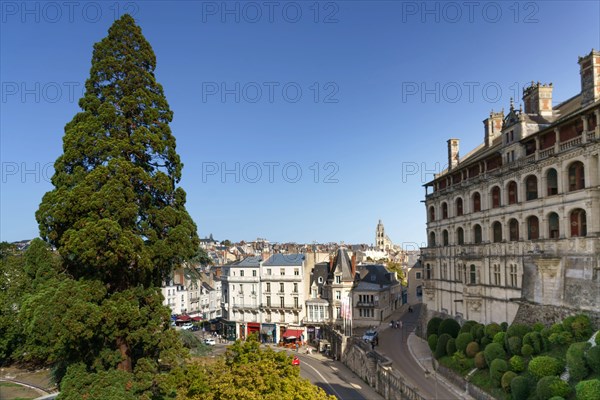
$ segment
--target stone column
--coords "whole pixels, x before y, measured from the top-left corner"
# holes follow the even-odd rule
[[[558,128],[554,128],[555,135],[555,139],[554,150],[556,155],[559,152],[560,148],[559,144],[560,142],[560,137],[559,130]]]

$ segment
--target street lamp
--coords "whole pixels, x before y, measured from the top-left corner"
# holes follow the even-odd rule
[[[433,368],[433,374],[435,381],[435,400],[439,399],[438,398],[438,387],[437,374],[435,368]],[[432,375],[432,372],[427,369],[425,369],[425,376],[428,377]]]

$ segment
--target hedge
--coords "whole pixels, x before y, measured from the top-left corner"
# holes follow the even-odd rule
[[[530,392],[530,383],[524,376],[518,376],[513,379],[512,380],[510,385],[511,389],[512,397],[513,400],[527,400],[529,396]]]
[[[468,344],[474,340],[473,336],[470,332],[468,333],[464,332],[466,333],[460,333],[456,339],[456,349],[462,352],[465,353],[467,348]]]
[[[444,320],[440,323],[438,330],[438,336],[441,336],[443,334],[449,334],[452,338],[456,338],[457,337],[460,330],[460,325],[456,320],[449,318]]]
[[[564,367],[562,361],[550,356],[539,356],[533,358],[529,363],[528,367],[528,371],[535,377],[539,380],[540,379],[547,376],[557,376],[563,371]]]
[[[434,352],[436,348],[438,339],[438,335],[436,334],[432,334],[428,336],[428,344],[431,351]]]
[[[518,376],[515,372],[511,371],[506,371],[502,376],[501,381],[501,385],[502,389],[506,392],[510,392],[510,386],[511,382],[514,378]]]
[[[485,359],[484,352],[479,352],[475,355],[474,360],[475,367],[481,370],[481,369],[485,369],[487,366],[486,360]]]
[[[578,342],[570,345],[568,349],[566,354],[566,358],[567,366],[569,371],[570,379],[575,382],[580,381],[587,377],[589,373],[588,365],[587,367],[586,363],[585,356],[586,351],[591,344],[587,342]]]
[[[500,386],[502,377],[508,370],[508,365],[506,361],[502,359],[494,359],[490,365],[490,378],[495,386]]]
[[[446,349],[447,343],[451,338],[452,337],[448,334],[443,334],[439,336],[434,354],[434,358],[438,359],[446,355]]]
[[[479,352],[480,348],[480,347],[477,342],[473,341],[474,342],[471,342],[467,345],[466,352],[467,357],[472,358]]]
[[[485,348],[484,353],[486,361],[486,362],[489,366],[493,360],[500,358],[500,359],[504,359],[506,358],[506,354],[503,347],[500,344],[496,343],[489,343]]]
[[[536,387],[536,395],[539,400],[549,400],[550,398],[555,396],[566,397],[570,394],[572,390],[568,383],[562,380],[556,376],[547,376],[540,379]]]
[[[426,331],[427,337],[429,337],[433,334],[437,335],[439,327],[442,321],[442,319],[438,317],[434,317],[428,322],[427,326],[427,330]]]
[[[588,350],[585,357],[586,359],[587,364],[591,369],[593,371],[598,374],[600,374],[600,345],[596,345],[596,346],[589,349]],[[600,337],[600,334],[597,336]]]
[[[582,381],[577,384],[575,388],[576,392],[576,400],[600,400],[600,379],[594,379]]]
[[[517,372],[521,372],[525,370],[525,363],[522,357],[518,355],[513,355],[509,360],[509,364],[512,371]]]

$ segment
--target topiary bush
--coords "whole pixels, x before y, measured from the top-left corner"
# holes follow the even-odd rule
[[[456,339],[452,338],[448,340],[446,347],[446,354],[449,355],[453,355],[456,351],[456,345],[455,340]]]
[[[511,382],[514,378],[518,376],[515,372],[511,371],[507,371],[502,375],[501,382],[501,386],[503,390],[507,393],[511,392],[510,391],[510,386]]]
[[[451,338],[452,337],[448,334],[443,334],[438,337],[436,348],[433,355],[437,359],[438,359],[446,355],[446,347],[448,342]]]
[[[522,346],[521,350],[521,354],[525,357],[530,357],[534,352],[534,350],[532,346],[528,344],[526,344]]]
[[[436,348],[438,339],[438,335],[436,334],[432,334],[428,336],[428,344],[431,351],[434,352]]]
[[[587,350],[585,357],[587,364],[590,368],[593,371],[598,374],[600,374],[600,346],[596,344],[596,346],[591,348]]]
[[[515,372],[521,372],[525,370],[525,363],[522,357],[518,355],[513,355],[509,360],[510,369]]]
[[[533,349],[535,354],[539,354],[543,349],[543,341],[542,336],[539,332],[535,331],[526,334],[523,338],[523,344],[527,344],[531,346],[532,346]]]
[[[464,333],[459,333],[458,337],[456,339],[456,346],[457,350],[462,352],[465,353],[468,345],[474,339],[470,332],[462,332]]]
[[[481,370],[481,369],[485,369],[487,367],[487,363],[485,359],[484,352],[482,351],[483,352],[479,352],[475,355],[474,360],[475,367]]]
[[[497,343],[490,343],[485,347],[484,352],[485,357],[487,365],[491,365],[492,361],[496,359],[506,359],[506,354],[503,347]]]
[[[426,333],[428,338],[433,334],[438,334],[439,325],[441,324],[442,320],[441,318],[437,317],[432,317],[434,318],[430,319],[427,325]]]
[[[492,343],[492,339],[486,336],[485,336],[480,339],[480,344],[482,348],[485,348],[488,344]]]
[[[532,327],[533,331],[538,332],[538,333],[542,331],[545,327],[544,324],[543,324],[539,322],[535,322]]]
[[[530,383],[525,377],[521,376],[516,376],[518,377],[513,378],[510,385],[511,389],[512,399],[515,400],[527,400],[529,396],[530,392]]]
[[[549,400],[550,398],[555,396],[566,397],[571,393],[571,388],[568,383],[562,380],[556,376],[547,376],[540,379],[537,384],[536,389],[536,395],[539,400]]]
[[[473,326],[474,326],[478,323],[476,321],[470,320],[464,323],[459,332],[459,334],[462,333],[470,333]]]
[[[456,338],[461,328],[459,324],[456,320],[449,318],[444,320],[440,323],[438,330],[438,336],[441,336],[443,334],[447,334],[451,336],[452,338]]]
[[[485,336],[485,329],[484,325],[480,324],[476,324],[471,328],[471,332],[470,332],[473,336],[475,341],[478,341],[480,344],[481,339]]]
[[[502,377],[508,370],[508,365],[506,361],[502,359],[497,358],[492,361],[490,365],[490,378],[495,386],[500,386]]]
[[[489,337],[489,338],[493,338],[496,334],[502,331],[502,330],[499,324],[495,323],[489,323],[485,328],[485,335]]]
[[[528,371],[538,380],[546,376],[558,376],[564,369],[564,365],[561,360],[548,356],[539,356],[533,358],[529,363],[528,367]]]
[[[502,345],[504,345],[505,342],[506,332],[498,332],[495,336],[494,334],[493,341],[494,343],[498,343]]]
[[[583,314],[579,314],[579,315],[568,317],[563,321],[563,326],[564,330],[570,332],[576,341],[584,341],[589,339],[593,333],[592,329],[591,322],[588,316]]]
[[[517,355],[521,354],[520,349],[521,351],[522,344],[522,340],[521,338],[517,336],[513,336],[508,339],[508,347],[507,345],[510,354],[513,355]]]
[[[570,378],[574,382],[583,380],[589,374],[589,370],[586,362],[585,355],[587,350],[591,345],[587,342],[578,342],[570,345],[567,351],[566,356],[566,361],[569,372]]]
[[[472,358],[479,352],[480,348],[479,344],[477,342],[473,341],[468,344],[465,352],[467,356],[467,357]]]
[[[518,323],[515,323],[508,328],[507,333],[507,337],[509,338],[515,336],[522,338],[528,333],[531,331],[531,327],[527,325]]]
[[[576,400],[600,400],[600,379],[593,379],[591,380],[585,380],[578,383],[575,388],[576,392]]]
[[[595,344],[598,346],[600,346],[600,332],[599,330],[595,337]]]

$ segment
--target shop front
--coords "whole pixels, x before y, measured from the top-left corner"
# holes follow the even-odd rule
[[[236,323],[233,321],[223,321],[224,336],[227,340],[234,341],[236,340]]]
[[[260,323],[254,322],[248,322],[247,325],[247,337],[251,336],[249,335],[256,334],[258,337],[260,330]]]
[[[277,341],[276,328],[275,324],[269,324],[263,323],[260,332],[260,339],[262,343],[276,343]]]
[[[310,343],[314,343],[319,339],[321,338],[321,331],[319,326],[307,326],[307,341]]]

